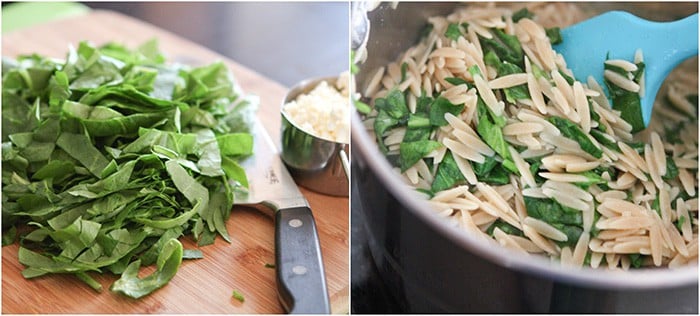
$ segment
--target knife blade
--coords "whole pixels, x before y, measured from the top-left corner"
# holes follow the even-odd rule
[[[253,150],[254,154],[241,162],[241,166],[245,169],[249,184],[247,192],[236,192],[234,205],[261,206],[255,208],[270,211],[275,223],[275,264],[278,295],[283,308],[289,313],[313,314],[318,313],[330,314],[330,307],[319,241],[314,219],[307,201],[301,193],[284,165],[274,144],[257,117],[252,132],[254,141]]]

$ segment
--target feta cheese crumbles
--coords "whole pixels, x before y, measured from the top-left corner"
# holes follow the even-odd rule
[[[318,84],[312,91],[307,94],[301,94],[294,100],[284,105],[283,110],[291,122],[304,131],[314,136],[330,141],[342,143],[349,143],[350,127],[350,107],[347,89],[343,89],[348,84],[342,81],[348,77],[341,75],[336,84],[337,88],[329,85],[325,80]],[[342,92],[338,92],[339,88]]]

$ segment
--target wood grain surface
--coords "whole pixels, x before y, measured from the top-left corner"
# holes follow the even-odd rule
[[[26,281],[20,274],[23,269],[17,258],[18,245],[2,247],[2,313],[140,313],[283,313],[277,298],[274,269],[266,268],[265,263],[274,263],[274,229],[272,219],[255,209],[235,207],[227,226],[232,238],[231,245],[217,237],[215,244],[201,248],[205,259],[184,261],[179,271],[169,284],[145,298],[134,300],[106,290],[118,278],[110,273],[92,275],[100,282],[105,290],[99,294],[71,275],[52,275]],[[279,144],[280,117],[279,110],[287,88],[211,51],[146,23],[110,11],[94,11],[88,15],[57,21],[2,35],[2,56],[15,56],[34,52],[55,57],[63,58],[69,44],[76,47],[79,41],[88,40],[98,45],[110,41],[116,41],[132,47],[152,38],[158,38],[161,48],[168,60],[194,65],[200,65],[222,60],[229,65],[237,81],[246,93],[258,95],[261,100],[258,115],[269,134]],[[348,199],[323,195],[301,188],[313,211],[319,232],[326,277],[333,313],[347,313],[349,309],[349,250]],[[197,247],[188,236],[180,239],[187,250]],[[234,289],[246,297],[242,304],[231,296]],[[143,275],[152,272],[151,268],[142,270]]]

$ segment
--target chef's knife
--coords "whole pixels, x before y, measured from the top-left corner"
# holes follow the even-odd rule
[[[330,307],[318,236],[313,216],[308,204],[285,167],[274,144],[260,122],[256,119],[252,133],[254,138],[253,156],[244,160],[240,165],[245,169],[249,183],[248,193],[236,192],[235,205],[254,205],[272,211],[275,222],[275,252],[278,295],[281,303],[287,312],[307,314],[318,313],[330,314]]]

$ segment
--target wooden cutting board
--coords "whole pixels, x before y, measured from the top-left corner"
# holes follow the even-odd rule
[[[184,261],[179,271],[169,284],[145,298],[134,300],[108,291],[116,276],[108,274],[92,274],[103,285],[104,291],[99,294],[71,275],[53,275],[30,280],[24,279],[20,273],[23,269],[17,258],[18,248],[16,244],[2,248],[2,313],[139,313],[283,313],[277,298],[274,269],[266,268],[265,263],[274,263],[274,231],[272,219],[253,209],[235,207],[227,226],[232,238],[231,245],[217,237],[215,244],[201,248],[205,259]],[[76,48],[79,41],[88,40],[98,45],[110,41],[115,41],[134,47],[152,38],[158,38],[161,49],[170,61],[198,65],[222,60],[229,65],[237,81],[246,93],[258,95],[261,101],[258,115],[269,134],[279,144],[280,117],[279,110],[287,88],[211,51],[146,23],[110,11],[94,11],[87,15],[49,23],[2,35],[2,56],[34,53],[63,58],[70,43]],[[331,305],[333,313],[347,313],[349,309],[349,214],[348,199],[323,195],[301,188],[314,213],[319,234]],[[197,247],[188,236],[181,238],[186,249]],[[233,289],[245,295],[245,302],[241,303],[232,297]],[[143,269],[142,274],[150,273],[153,269]]]

